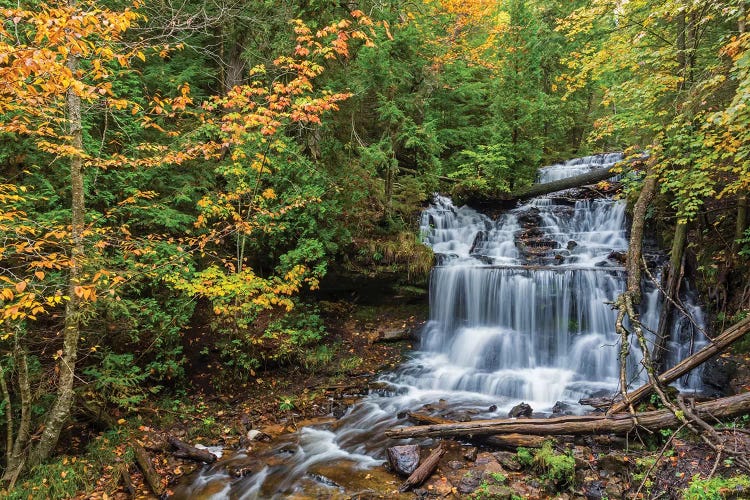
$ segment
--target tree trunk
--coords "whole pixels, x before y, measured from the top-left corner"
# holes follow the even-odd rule
[[[661,373],[665,368],[667,343],[669,338],[673,322],[674,302],[679,300],[680,285],[683,277],[683,261],[687,230],[687,222],[678,222],[675,229],[666,282],[664,289],[665,296],[660,315],[653,352],[654,368]]]
[[[574,435],[607,433],[626,434],[638,428],[654,431],[677,426],[682,424],[670,409],[664,409],[637,414],[637,420],[629,414],[624,413],[613,415],[569,416],[544,419],[510,419],[477,421],[462,423],[430,425],[387,429],[385,435],[392,438],[417,438],[432,437],[477,436],[512,433],[535,435],[551,435],[570,434]],[[697,404],[694,411],[699,417],[720,418],[729,418],[750,412],[750,392],[738,395]]]
[[[710,344],[665,372],[657,378],[663,384],[667,384],[677,379],[708,360],[720,353],[736,341],[743,337],[750,329],[750,316],[734,325],[712,340]],[[652,391],[652,385],[648,383],[627,394],[627,399],[633,404],[646,396]],[[612,414],[624,411],[627,407],[624,401],[617,403],[609,409],[608,414]]]
[[[68,299],[65,310],[62,352],[58,360],[59,378],[57,382],[57,392],[55,401],[47,414],[42,435],[38,444],[31,452],[29,458],[29,466],[37,465],[45,460],[56,446],[63,427],[69,418],[74,395],[74,386],[78,344],[80,332],[81,298],[75,291],[80,284],[84,251],[83,233],[84,229],[85,203],[82,154],[83,153],[82,130],[81,99],[71,87],[66,94],[66,104],[71,145],[75,152],[70,158],[71,190],[71,241],[72,245],[68,283]],[[67,66],[74,76],[78,70],[78,56],[68,55]],[[70,0],[68,6],[76,6],[76,1]]]
[[[20,332],[16,331],[14,341],[14,359],[17,366],[17,374],[21,406],[20,411],[20,420],[11,452],[9,449],[8,459],[2,481],[9,481],[8,490],[12,489],[26,463],[26,451],[28,447],[30,437],[32,413],[31,414],[32,396],[28,366],[27,353],[18,336]]]

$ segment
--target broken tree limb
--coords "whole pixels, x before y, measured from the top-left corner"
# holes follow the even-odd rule
[[[214,463],[217,459],[216,455],[205,449],[201,449],[190,445],[173,436],[168,436],[168,442],[175,450],[172,454],[178,458],[188,459],[201,462],[210,463]]]
[[[446,452],[442,442],[438,446],[428,457],[404,482],[399,488],[399,492],[403,493],[414,487],[419,485],[427,479],[433,472],[441,458]]]
[[[636,429],[636,427],[654,431],[659,429],[679,426],[681,423],[669,409],[641,413],[637,415],[637,424],[630,414],[624,413],[608,415],[571,416],[543,419],[502,419],[396,428],[386,430],[386,436],[393,438],[441,437],[460,436],[477,436],[514,433],[537,435],[551,435],[570,434],[574,435],[607,433],[626,434]],[[701,417],[730,418],[750,411],[750,392],[697,404],[694,412]]]
[[[744,336],[750,329],[750,316],[732,326],[716,337],[705,347],[682,361],[659,376],[659,381],[664,384],[672,382],[723,351],[732,344]],[[627,398],[632,404],[646,396],[652,391],[652,384],[648,383],[628,393]],[[610,415],[621,412],[627,409],[626,405],[622,400],[612,406],[607,413]]]
[[[161,497],[164,492],[164,487],[161,481],[161,478],[153,467],[146,451],[139,443],[133,441],[132,446],[136,462],[143,473],[145,481],[157,497]]]

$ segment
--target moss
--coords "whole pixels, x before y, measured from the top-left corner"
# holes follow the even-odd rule
[[[697,475],[692,478],[688,488],[683,491],[685,500],[714,500],[748,498],[750,495],[750,477],[743,475],[727,478],[718,476],[708,479],[702,479]]]
[[[523,466],[530,467],[539,473],[541,478],[550,489],[561,489],[565,487],[573,485],[575,481],[575,459],[568,453],[559,453],[555,450],[551,441],[546,441],[540,449],[533,453],[529,450],[525,448],[519,448],[517,451],[518,460]]]

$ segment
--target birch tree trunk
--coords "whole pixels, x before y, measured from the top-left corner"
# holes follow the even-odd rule
[[[80,331],[81,298],[76,293],[76,288],[80,285],[82,261],[84,254],[83,238],[85,207],[83,166],[82,155],[82,130],[81,99],[71,87],[66,94],[66,103],[71,147],[76,151],[70,159],[71,203],[71,261],[69,271],[68,293],[69,299],[66,305],[63,332],[63,348],[58,360],[59,375],[56,398],[44,421],[44,428],[40,440],[30,453],[28,464],[32,466],[40,463],[48,457],[56,446],[63,427],[69,418],[74,397],[74,385],[78,343]],[[79,61],[76,55],[68,55],[67,66],[73,75],[77,72]],[[75,1],[71,1],[68,5],[75,5]]]

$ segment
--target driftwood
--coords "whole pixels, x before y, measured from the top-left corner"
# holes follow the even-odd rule
[[[659,376],[659,381],[663,384],[667,384],[677,379],[690,371],[723,351],[732,344],[744,336],[750,329],[750,316],[729,328],[721,334],[713,339],[710,344],[705,347],[676,365]],[[649,394],[652,390],[652,385],[648,383],[627,394],[628,401],[633,404]],[[627,409],[626,402],[620,401],[612,406],[607,413],[610,415],[621,412]]]
[[[441,458],[446,452],[442,442],[438,446],[418,468],[409,476],[399,488],[399,492],[405,492],[414,487],[419,485],[427,479],[433,472]]]
[[[207,450],[197,448],[186,443],[173,436],[168,436],[168,442],[175,450],[173,453],[174,457],[192,460],[200,462],[211,463],[215,462],[217,459],[216,455]]]
[[[654,431],[659,429],[679,426],[681,422],[677,418],[669,409],[638,413],[637,420],[627,413],[607,415],[571,416],[543,419],[501,419],[395,428],[386,430],[386,436],[393,438],[439,437],[460,436],[478,436],[513,433],[537,435],[552,435],[569,434],[573,435],[611,433],[616,434],[626,434],[638,428]],[[750,412],[750,392],[697,404],[694,411],[700,418],[727,418]]]
[[[143,473],[146,482],[157,497],[160,497],[164,491],[164,486],[162,485],[161,478],[155,470],[150,462],[149,457],[145,449],[139,443],[135,442],[132,445],[136,462]]]

